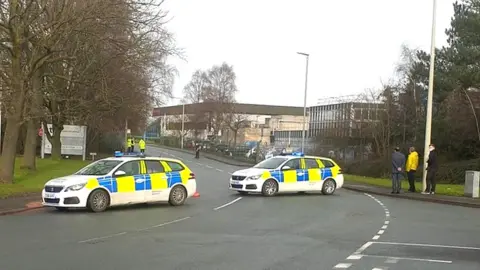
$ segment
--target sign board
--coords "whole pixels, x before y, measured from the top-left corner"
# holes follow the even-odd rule
[[[131,129],[127,129],[127,134],[131,134]]]
[[[86,144],[86,134],[87,130],[86,126],[64,125],[64,129],[62,131],[60,135],[61,145],[62,143],[61,152],[62,155],[68,155],[83,156],[83,160],[85,160]],[[44,158],[44,154],[51,154],[52,150],[52,145],[45,134],[42,129],[42,158]],[[53,133],[52,124],[47,125],[49,133],[51,134]]]

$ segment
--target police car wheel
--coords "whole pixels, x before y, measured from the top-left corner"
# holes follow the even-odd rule
[[[110,200],[108,193],[103,190],[100,189],[93,191],[90,195],[87,202],[87,207],[90,211],[95,212],[101,212],[105,211],[109,204],[109,200]]]
[[[185,188],[182,186],[176,185],[178,186],[173,187],[170,193],[169,198],[169,204],[173,206],[176,206],[183,205],[186,200],[187,196],[187,192]]]
[[[268,179],[270,180],[265,181],[262,187],[262,194],[265,196],[273,196],[277,193],[278,189],[278,185],[276,181],[272,179]]]
[[[335,192],[336,188],[336,183],[331,179],[327,179],[324,183],[322,189],[322,194],[327,195],[331,195]]]

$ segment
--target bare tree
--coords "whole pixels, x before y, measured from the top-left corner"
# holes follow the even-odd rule
[[[249,120],[247,115],[241,114],[230,113],[227,117],[227,121],[228,127],[233,132],[234,138],[234,146],[236,146],[237,142],[238,132],[243,129],[248,127],[250,123],[250,120]]]

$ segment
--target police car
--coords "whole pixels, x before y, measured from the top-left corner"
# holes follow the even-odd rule
[[[320,191],[326,195],[330,195],[343,186],[344,182],[344,178],[341,169],[337,163],[331,159],[322,157],[309,156],[305,156],[301,153],[290,153],[272,157],[261,162],[251,168],[240,170],[233,173],[230,179],[229,189],[237,191],[242,194],[251,193],[261,193],[266,196],[272,196],[277,193],[286,192],[297,192]]]
[[[71,208],[87,208],[94,212],[101,212],[112,206],[152,202],[168,202],[173,206],[183,205],[188,197],[192,197],[196,191],[196,180],[194,174],[181,160],[156,157],[148,157],[140,153],[126,154],[116,151],[114,157],[102,159],[92,163],[71,175],[50,180],[46,183],[42,192],[43,206],[55,207],[60,210]]]

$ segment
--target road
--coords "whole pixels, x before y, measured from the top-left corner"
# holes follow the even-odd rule
[[[10,270],[45,269],[65,269],[78,270],[82,269],[149,270],[153,269],[244,270],[279,269],[387,269],[391,270],[410,269],[434,270],[453,269],[480,269],[480,226],[479,211],[475,209],[404,200],[340,190],[333,196],[324,196],[316,194],[295,194],[266,198],[254,195],[241,196],[227,190],[229,174],[239,168],[203,158],[196,160],[191,155],[151,148],[148,154],[182,158],[196,174],[200,197],[190,199],[185,206],[176,207],[160,204],[115,208],[103,213],[94,214],[83,211],[63,213],[48,209],[19,215],[0,217],[0,269]]]

